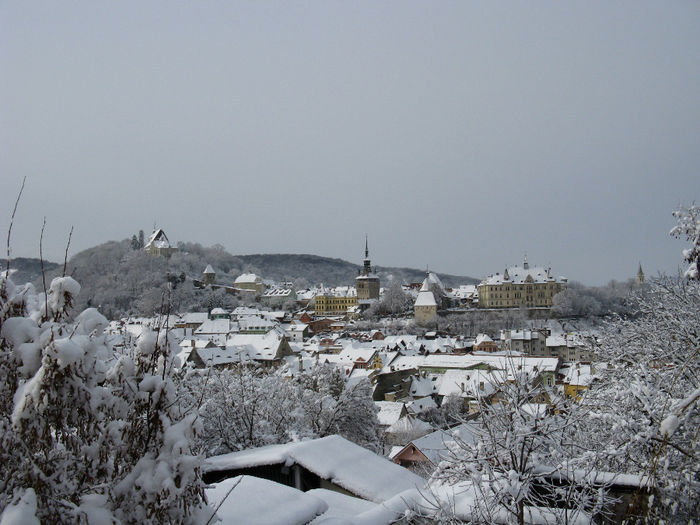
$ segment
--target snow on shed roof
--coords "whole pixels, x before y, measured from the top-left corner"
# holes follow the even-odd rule
[[[426,481],[410,471],[391,462],[384,458],[337,435],[331,435],[320,439],[256,448],[208,458],[203,463],[202,472],[210,472],[248,468],[257,466],[281,464],[288,466],[297,464],[321,477],[362,498],[379,503],[405,490],[423,487]]]
[[[307,491],[306,494],[316,497],[324,501],[329,507],[327,511],[321,516],[312,521],[311,524],[325,524],[330,525],[331,521],[326,521],[332,518],[339,519],[350,519],[350,522],[332,522],[338,525],[342,525],[342,523],[354,523],[352,518],[364,512],[374,509],[378,504],[366,500],[350,496],[331,490],[319,488]]]
[[[239,476],[222,481],[207,488],[205,492],[210,503],[223,523],[261,523],[299,525],[308,523],[326,511],[329,507],[322,499],[294,488],[261,478],[250,476]]]

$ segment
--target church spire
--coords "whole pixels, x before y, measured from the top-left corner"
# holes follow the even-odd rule
[[[368,275],[373,272],[371,272],[371,262],[369,258],[368,242],[368,238],[366,233],[365,255],[364,264],[364,275]]]
[[[645,281],[645,277],[644,273],[642,269],[641,262],[639,262],[638,273],[637,271],[636,281],[638,285],[642,285]]]

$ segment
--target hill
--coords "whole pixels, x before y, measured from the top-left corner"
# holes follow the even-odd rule
[[[12,280],[17,283],[34,282],[41,278],[41,260],[37,258],[30,258],[18,257],[11,260],[10,271]],[[44,260],[44,270],[47,274],[55,272],[55,270],[63,267],[57,263],[51,262]],[[6,262],[4,259],[0,267],[3,272],[6,268]]]
[[[313,284],[325,284],[331,286],[350,284],[363,266],[339,259],[306,254],[256,254],[254,255],[241,255],[235,256],[251,267],[259,269],[259,273],[264,277],[280,281],[302,278]],[[408,268],[376,266],[376,271],[383,283],[387,283],[392,277],[404,283],[421,282],[425,276],[425,271]],[[457,286],[461,284],[473,284],[480,281],[472,277],[444,274],[438,274],[444,285],[450,287]]]
[[[150,315],[160,310],[169,294],[175,311],[199,310],[204,311],[216,306],[232,307],[238,303],[236,299],[222,291],[200,290],[192,285],[192,279],[201,279],[204,268],[209,264],[215,269],[217,282],[232,285],[237,276],[245,272],[254,272],[266,279],[295,282],[299,286],[322,284],[329,286],[352,284],[361,266],[343,260],[306,254],[279,254],[233,255],[225,251],[221,246],[205,247],[195,243],[178,243],[179,251],[169,258],[153,257],[140,250],[134,250],[128,240],[107,242],[74,255],[68,262],[67,273],[77,279],[82,287],[75,306],[80,310],[93,305],[109,318],[116,318],[126,315]],[[378,267],[377,272],[385,285],[392,276],[404,283],[419,282],[425,273],[416,269],[404,268]],[[40,270],[36,272],[36,261],[16,259],[13,265],[18,271],[14,280],[19,283],[31,280],[40,286]],[[477,282],[474,278],[440,274],[444,284],[450,286]],[[62,272],[62,265],[44,262],[48,281]]]

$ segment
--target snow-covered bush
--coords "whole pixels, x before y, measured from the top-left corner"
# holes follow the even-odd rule
[[[171,377],[173,356],[166,337],[146,333],[129,355],[116,355],[103,331],[108,321],[96,310],[90,307],[75,318],[71,309],[80,287],[70,276],[53,279],[47,294],[37,293],[32,285],[16,286],[4,276],[0,279],[0,462],[3,474],[0,478],[0,510],[30,509],[41,522],[119,522],[186,523],[195,520],[204,505],[198,458],[189,452],[189,443],[199,429],[195,417],[186,415],[179,410]]]
[[[688,207],[682,207],[673,213],[678,223],[670,232],[671,235],[678,238],[684,238],[692,243],[692,247],[683,250],[683,257],[689,265],[684,275],[691,279],[700,280],[700,270],[699,266],[700,256],[700,206],[694,204]]]

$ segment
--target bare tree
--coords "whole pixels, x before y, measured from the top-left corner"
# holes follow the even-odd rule
[[[502,372],[500,380],[494,380],[492,388],[496,389],[496,396],[479,397],[480,415],[473,425],[469,439],[456,436],[448,460],[442,463],[434,477],[440,484],[456,487],[467,495],[457,517],[471,523],[553,523],[575,523],[602,515],[610,502],[603,484],[593,471],[593,464],[585,455],[586,447],[580,443],[577,434],[586,417],[580,406],[571,400],[558,395],[542,381],[537,371],[522,371],[517,359],[513,359]]]

